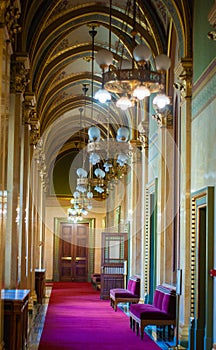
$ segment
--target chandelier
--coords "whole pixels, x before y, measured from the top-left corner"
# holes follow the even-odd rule
[[[83,216],[89,215],[88,214],[88,210],[92,209],[91,199],[93,196],[92,192],[87,192],[87,194],[86,195],[85,192],[74,191],[73,196],[70,202],[71,203],[71,207],[68,210],[68,220],[72,221],[72,222],[76,223],[83,220]]]
[[[102,88],[98,90],[94,97],[102,103],[106,102],[111,99],[111,94],[115,94],[117,98],[116,106],[123,110],[127,110],[128,108],[133,106],[135,100],[142,100],[153,93],[157,93],[153,100],[153,105],[162,110],[170,101],[169,97],[164,93],[165,87],[165,81],[166,71],[169,69],[171,60],[167,55],[161,54],[155,57],[155,71],[151,67],[151,63],[153,59],[151,49],[145,44],[136,44],[136,37],[137,33],[136,28],[136,1],[134,0],[133,9],[133,20],[134,26],[131,32],[134,47],[133,54],[131,59],[121,58],[117,65],[113,65],[113,55],[110,49],[102,49],[97,52],[95,59],[102,71]],[[110,32],[111,30],[111,10],[110,12]]]
[[[77,192],[75,197],[78,198],[78,193],[82,193],[82,206],[85,210],[89,209],[90,202],[96,192],[98,194],[104,199],[108,195],[110,183],[123,178],[127,171],[128,163],[130,158],[129,155],[132,148],[129,138],[129,129],[126,127],[119,127],[115,139],[109,137],[109,128],[108,126],[107,138],[103,139],[101,137],[100,129],[96,126],[91,126],[88,130],[88,134],[89,138],[86,151],[87,156],[88,156],[89,172],[86,171],[84,167],[77,169],[77,183],[76,190]],[[86,209],[86,203],[88,203],[88,208]]]
[[[115,139],[109,137],[109,128],[108,126],[107,138],[102,140],[101,138],[100,129],[95,126],[91,126],[88,131],[89,139],[87,147],[87,151],[89,156],[89,161],[93,168],[93,173],[95,177],[95,180],[93,180],[94,190],[99,193],[104,193],[107,186],[108,182],[116,180],[123,177],[127,171],[127,166],[129,158],[130,145],[129,140],[129,129],[126,127],[122,127],[118,128],[117,133]]]

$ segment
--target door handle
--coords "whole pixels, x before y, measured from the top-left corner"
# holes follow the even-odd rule
[[[61,260],[67,261],[71,261],[72,259],[72,257],[61,257]]]

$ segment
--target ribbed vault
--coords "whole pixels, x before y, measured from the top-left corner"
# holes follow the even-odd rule
[[[131,31],[133,27],[133,1],[127,0],[118,1],[112,0],[111,19],[111,30],[110,26],[110,5],[108,0],[95,1],[77,0],[64,1],[60,0],[27,0],[21,1],[23,30],[18,41],[19,50],[29,54],[31,83],[30,89],[35,95],[37,103],[37,117],[40,122],[41,135],[48,160],[48,171],[51,171],[56,159],[65,156],[65,152],[77,151],[77,133],[82,130],[79,135],[83,145],[87,140],[87,128],[94,123],[98,124],[102,131],[102,135],[106,135],[108,125],[114,124],[113,131],[122,125],[131,125],[132,119],[132,112],[122,113],[115,106],[115,96],[110,104],[105,106],[90,98],[101,86],[101,70],[96,63],[92,64],[92,56],[101,48],[110,49],[113,53],[115,61],[118,62],[121,56],[131,57],[134,45]],[[137,4],[136,19],[137,43],[146,43],[151,49],[154,56],[160,53],[171,53],[170,42],[171,44],[174,31],[180,55],[188,52],[188,48],[184,46],[186,37],[188,42],[190,27],[185,28],[185,23],[190,23],[190,2],[186,1],[179,2],[172,0],[167,1],[161,0],[154,1],[146,0],[138,0]],[[94,52],[92,52],[92,39],[88,32],[94,24],[97,32],[94,41]],[[82,89],[84,85],[89,88],[85,96]],[[80,108],[83,108],[82,119],[80,115]],[[106,122],[109,114],[109,123]],[[151,65],[154,69],[154,61]]]

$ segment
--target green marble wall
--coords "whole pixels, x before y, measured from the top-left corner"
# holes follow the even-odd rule
[[[213,30],[213,27],[209,24],[208,19],[208,15],[214,3],[214,0],[194,0],[194,16],[193,43],[194,41],[193,48],[193,58],[194,62],[193,66],[194,82],[196,82],[198,78],[202,75],[202,73],[208,66],[216,56],[216,45],[214,41],[208,39],[207,35],[209,31]]]

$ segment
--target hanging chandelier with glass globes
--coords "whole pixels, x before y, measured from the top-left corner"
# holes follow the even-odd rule
[[[170,101],[169,97],[164,93],[165,85],[165,75],[170,66],[170,58],[164,54],[161,54],[155,57],[155,63],[157,71],[151,70],[150,62],[151,54],[150,48],[146,45],[141,44],[136,46],[133,52],[133,58],[131,62],[127,59],[123,59],[118,67],[114,67],[112,64],[113,60],[113,56],[111,52],[105,49],[102,49],[98,51],[95,57],[96,61],[102,69],[102,79],[103,83],[102,89],[98,90],[95,96],[100,102],[108,102],[105,98],[108,92],[109,99],[111,99],[110,93],[114,93],[122,96],[116,101],[116,106],[124,110],[126,110],[133,105],[133,99],[143,100],[146,97],[150,96],[153,93],[158,93],[153,100],[153,105],[156,105],[160,109],[164,108]]]
[[[171,60],[166,54],[159,54],[153,61],[153,56],[150,48],[144,43],[137,45],[135,38],[137,34],[136,25],[136,0],[133,1],[133,28],[131,31],[132,40],[134,47],[131,59],[123,58],[123,52],[119,62],[115,65],[110,43],[109,45],[109,50],[103,48],[98,51],[95,56],[95,60],[102,70],[102,88],[96,92],[95,97],[97,99],[102,103],[104,103],[111,100],[111,94],[115,94],[115,96],[121,96],[117,99],[116,106],[123,110],[127,110],[128,108],[133,106],[135,100],[142,100],[154,93],[158,93],[153,100],[153,105],[160,109],[164,108],[170,101],[169,97],[164,93],[165,89],[165,79],[167,70],[170,68]],[[111,31],[112,15],[110,9],[110,38],[111,36]],[[152,69],[152,65],[156,66],[154,70]]]
[[[108,182],[122,177],[126,172],[126,168],[128,163],[129,157],[130,146],[129,133],[129,129],[126,127],[120,127],[117,131],[116,138],[109,138],[109,127],[107,138],[103,140],[101,138],[100,129],[95,126],[91,126],[88,131],[89,139],[87,147],[87,152],[89,156],[89,160],[90,164],[94,167],[95,183],[94,190],[99,193],[103,193]]]
[[[90,190],[86,193],[84,186],[81,191],[76,190],[73,194],[73,196],[70,202],[71,206],[68,210],[68,220],[72,221],[72,222],[76,223],[83,220],[83,216],[89,215],[88,214],[88,210],[92,209],[91,199],[93,198],[93,194]],[[77,168],[78,173],[82,172],[83,168],[79,168],[78,170]]]

